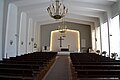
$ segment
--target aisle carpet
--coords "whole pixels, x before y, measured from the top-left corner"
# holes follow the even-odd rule
[[[58,58],[57,58],[55,63],[45,77],[44,80],[69,80],[69,61],[68,56],[58,56]]]

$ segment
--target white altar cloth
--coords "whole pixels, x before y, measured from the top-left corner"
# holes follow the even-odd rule
[[[70,55],[70,52],[66,51],[68,52],[64,51],[59,51],[61,52],[57,52],[57,55]]]

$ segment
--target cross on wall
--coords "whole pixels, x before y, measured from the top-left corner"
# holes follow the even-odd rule
[[[57,40],[60,40],[60,47],[62,47],[62,40],[65,40],[60,36],[61,37]]]

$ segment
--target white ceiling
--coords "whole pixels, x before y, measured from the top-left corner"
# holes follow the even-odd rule
[[[78,19],[77,20],[91,21],[86,18],[87,17],[92,19],[97,18],[102,14],[100,13],[107,12],[109,9],[110,11],[110,6],[116,2],[118,0],[62,0],[64,4],[69,10],[69,11],[65,17],[67,21],[72,20],[70,21]],[[50,17],[47,11],[47,7],[50,5],[52,0],[13,0],[12,3],[14,3],[17,7],[18,5],[19,10],[22,11],[26,12],[27,13],[29,17],[33,18],[33,20],[42,24],[43,22],[45,23],[55,21],[55,20]]]

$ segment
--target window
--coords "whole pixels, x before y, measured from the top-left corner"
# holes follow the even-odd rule
[[[97,27],[96,31],[96,35],[97,39],[96,37],[97,45],[97,50],[101,50],[100,37],[100,27]]]
[[[101,33],[102,45],[102,52],[105,51],[108,53],[106,55],[108,56],[109,55],[109,51],[108,38],[108,23],[106,21],[103,25],[102,23],[101,29]]]
[[[115,17],[111,20],[110,34],[110,52],[112,53],[116,52],[114,53],[118,53],[119,56],[120,54],[120,34],[119,21],[119,15]]]

